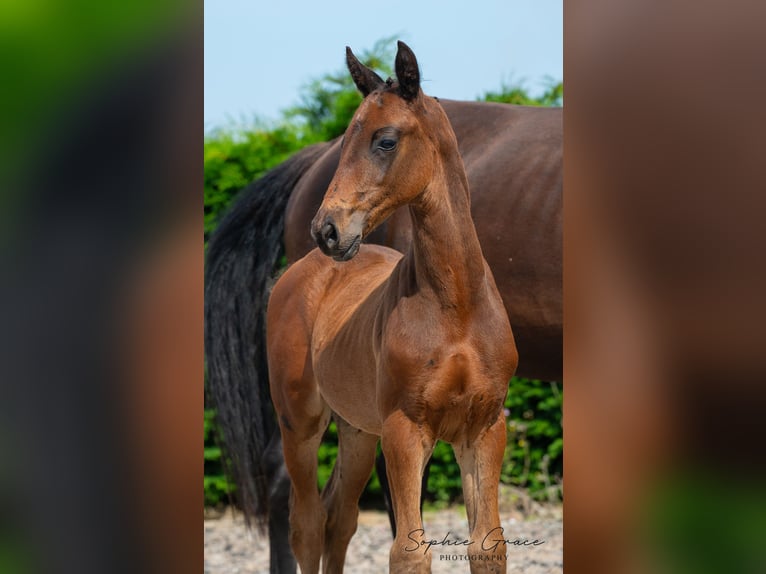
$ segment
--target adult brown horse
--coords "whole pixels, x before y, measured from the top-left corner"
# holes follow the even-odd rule
[[[205,297],[206,349],[209,391],[214,402],[245,516],[269,521],[272,572],[294,572],[295,564],[287,544],[287,512],[289,485],[283,464],[279,432],[271,409],[265,360],[264,321],[268,287],[283,241],[290,262],[296,261],[314,246],[309,231],[311,221],[336,170],[340,155],[341,139],[304,149],[248,187],[223,219],[208,244]],[[562,349],[561,245],[562,118],[560,109],[519,107],[511,105],[441,100],[454,129],[471,188],[471,208],[483,252],[490,265],[511,320],[520,357],[518,375],[560,381]],[[406,252],[412,234],[407,209],[399,211],[365,240],[389,245]]]
[[[310,230],[319,247],[291,266],[275,285],[268,304],[267,333],[270,386],[282,436],[284,457],[292,485],[290,543],[303,573],[317,573],[322,559],[324,572],[342,572],[347,546],[357,527],[358,500],[372,471],[378,437],[386,457],[398,532],[390,552],[391,572],[430,572],[430,551],[412,547],[412,532],[422,532],[420,506],[422,474],[437,439],[451,443],[460,466],[471,539],[480,540],[500,531],[498,488],[506,435],[503,400],[519,360],[507,314],[488,264],[484,259],[471,216],[468,182],[451,123],[437,100],[421,93],[418,64],[411,50],[399,41],[395,67],[398,82],[382,80],[347,51],[347,66],[364,98],[346,131],[340,163]],[[404,204],[409,206],[413,238],[405,254],[377,245],[361,245],[362,239]],[[321,497],[317,489],[317,451],[332,414],[340,435],[338,458]],[[484,559],[471,562],[471,572],[505,572],[505,553],[482,547],[474,551]]]

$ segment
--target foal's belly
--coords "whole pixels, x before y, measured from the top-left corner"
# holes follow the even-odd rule
[[[322,396],[331,409],[354,427],[373,434],[380,434],[382,425],[376,401],[376,366],[371,344],[372,334],[372,324],[367,330],[361,329],[343,329],[331,340],[320,343],[312,348],[313,366],[316,380]],[[328,317],[326,322],[333,323],[332,319]]]
[[[340,364],[335,364],[332,372],[328,369],[317,369],[324,371],[322,375],[317,374],[317,380],[322,395],[329,407],[352,426],[371,434],[380,435],[382,431],[382,423],[376,399],[375,379],[359,369],[343,369]]]

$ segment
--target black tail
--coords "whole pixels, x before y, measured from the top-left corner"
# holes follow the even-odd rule
[[[270,399],[265,344],[265,318],[270,282],[277,261],[283,249],[282,242],[285,210],[290,194],[300,178],[326,149],[327,144],[316,144],[301,151],[269,172],[246,188],[219,224],[208,245],[205,280],[205,345],[208,393],[216,410],[226,455],[231,463],[229,470],[237,487],[238,499],[249,525],[252,517],[262,528],[268,516],[268,485],[262,462],[265,448],[277,428]]]

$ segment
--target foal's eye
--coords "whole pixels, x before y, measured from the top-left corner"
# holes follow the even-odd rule
[[[397,140],[386,138],[379,141],[378,148],[385,151],[390,151],[394,150],[397,144]]]

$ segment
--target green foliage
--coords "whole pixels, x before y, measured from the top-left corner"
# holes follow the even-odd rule
[[[205,234],[206,239],[231,201],[243,187],[305,146],[320,141],[326,141],[343,133],[361,99],[347,72],[343,69],[311,82],[303,88],[298,98],[299,103],[285,112],[281,120],[274,124],[220,130],[206,137],[204,144],[205,177],[204,182]],[[562,454],[563,447],[561,425],[562,394],[557,384],[525,379],[512,378],[505,404],[508,417],[508,442],[501,474],[502,482],[526,488],[535,498],[556,500],[561,497]],[[449,444],[438,442],[433,453],[427,494],[434,505],[444,505],[462,497],[460,472]],[[226,479],[220,450],[214,444],[214,413],[208,408],[205,413],[205,502],[212,505],[225,501],[233,488]],[[498,92],[488,92],[480,99],[495,102],[540,106],[561,106],[563,102],[563,83],[551,83],[542,95],[533,98],[522,86],[503,85]],[[374,69],[384,78],[393,73],[387,63],[394,61],[394,38],[384,38],[372,48],[357,55],[362,62]],[[331,422],[318,453],[318,481],[321,488],[329,478],[338,450],[337,428]],[[381,486],[374,472],[362,499],[379,503]]]
[[[510,383],[505,405],[508,413],[508,440],[501,475],[501,482],[528,488],[534,498],[557,500],[561,497],[561,481],[563,470],[562,414],[563,396],[558,383],[526,379],[514,377]]]
[[[548,86],[540,96],[534,97],[530,96],[525,88],[520,85],[515,86],[503,85],[499,92],[486,92],[481,99],[490,102],[495,102],[529,106],[536,106],[559,107],[563,106],[563,82],[557,82],[549,81]]]
[[[227,501],[229,493],[233,490],[225,474],[221,450],[215,443],[215,412],[211,409],[204,409],[204,494],[206,506],[217,506]]]
[[[462,495],[462,484],[459,465],[456,460],[451,445],[442,441],[437,441],[432,456],[426,496],[437,507],[442,507]]]
[[[323,488],[329,479],[331,474],[334,462],[336,460],[338,451],[338,437],[336,423],[333,420],[326,431],[318,452],[318,477],[319,487]]]
[[[306,145],[315,141],[307,138],[295,127],[284,123],[271,129],[261,128],[250,131],[222,132],[206,138],[204,145],[204,226],[206,239],[215,227],[220,217],[236,194],[250,182],[256,179]]]

